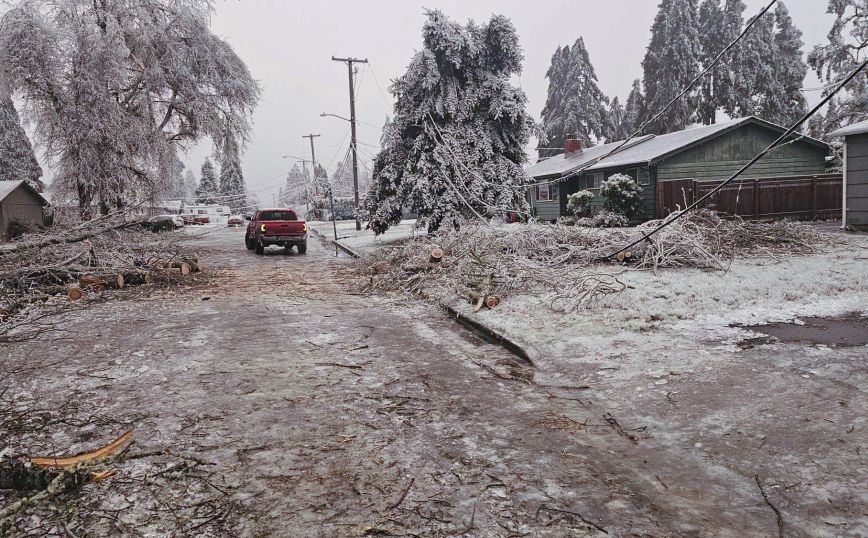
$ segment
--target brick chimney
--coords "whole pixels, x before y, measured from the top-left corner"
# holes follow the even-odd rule
[[[574,155],[582,152],[582,141],[578,139],[565,139],[565,149],[564,158],[569,158]]]

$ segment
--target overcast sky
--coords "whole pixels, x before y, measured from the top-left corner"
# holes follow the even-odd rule
[[[472,0],[369,0],[365,2],[342,0],[307,2],[279,0],[217,0],[212,21],[212,30],[231,44],[263,86],[262,100],[254,118],[254,137],[243,158],[243,169],[248,186],[266,203],[270,203],[293,163],[283,155],[309,158],[311,148],[302,135],[310,133],[322,134],[316,141],[317,160],[323,162],[331,175],[348,148],[348,124],[340,119],[319,117],[322,112],[349,116],[348,79],[346,64],[331,61],[331,56],[367,58],[370,66],[362,66],[357,79],[357,116],[359,120],[359,149],[368,165],[375,152],[383,122],[391,113],[392,99],[387,90],[391,80],[403,74],[414,51],[420,47],[425,8],[440,9],[455,20],[484,22],[494,13],[506,15],[515,23],[525,57],[523,74],[516,80],[528,95],[530,113],[538,119],[545,100],[547,82],[544,76],[556,46],[568,44],[583,36],[603,91],[610,97],[618,96],[623,103],[633,80],[642,76],[640,63],[650,38],[649,30],[657,9],[657,0]],[[826,0],[785,0],[796,25],[804,32],[805,52],[824,40],[833,19],[825,13]],[[184,160],[198,178],[201,162],[212,150],[207,142],[191,150]],[[748,16],[757,13],[769,0],[746,0]],[[811,73],[805,86],[816,87],[817,81]],[[817,91],[805,94],[814,101]]]

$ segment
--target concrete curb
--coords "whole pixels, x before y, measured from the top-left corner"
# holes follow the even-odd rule
[[[361,253],[342,243],[338,240],[333,239],[327,236],[321,232],[312,227],[309,228],[309,229],[322,240],[328,241],[354,258],[360,258],[362,257]]]
[[[495,329],[486,325],[482,322],[467,315],[459,312],[453,307],[446,305],[444,308],[448,316],[456,322],[485,340],[501,346],[531,366],[535,366],[527,351],[521,346],[502,333]],[[336,240],[328,237],[321,232],[312,227],[309,229],[320,238],[333,244],[354,258],[358,258],[362,257],[360,253]]]
[[[454,307],[446,305],[444,308],[448,315],[458,323],[486,340],[501,346],[530,365],[536,367],[528,352],[520,345],[499,331],[490,327],[479,320],[459,312]]]

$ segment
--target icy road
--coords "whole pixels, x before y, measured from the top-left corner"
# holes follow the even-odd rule
[[[843,362],[827,381],[793,388],[771,361],[753,370],[724,366],[677,380],[684,388],[651,405],[626,386],[619,396],[583,381],[546,383],[546,375],[460,328],[437,309],[353,294],[348,259],[335,257],[332,248],[312,239],[306,257],[276,249],[261,257],[244,250],[241,231],[216,229],[196,240],[215,276],[202,286],[92,304],[68,317],[60,334],[11,347],[7,365],[52,365],[11,374],[10,395],[57,411],[74,395],[76,420],[59,421],[21,439],[15,449],[61,454],[88,449],[132,426],[136,443],[130,451],[144,456],[119,465],[117,477],[87,486],[73,502],[80,512],[77,533],[94,535],[127,534],[324,536],[775,536],[782,525],[787,536],[865,534],[868,505],[864,392],[847,379],[864,373],[864,362]],[[211,477],[206,486],[168,496],[160,492],[189,479],[168,455],[184,455],[198,473]],[[177,477],[140,492],[133,477]],[[751,406],[774,392],[783,395],[764,410]],[[213,497],[213,512],[197,512],[196,504]],[[717,426],[736,417],[740,429],[723,431]]]

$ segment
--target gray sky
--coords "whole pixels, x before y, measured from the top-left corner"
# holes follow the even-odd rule
[[[640,64],[650,37],[649,30],[657,9],[658,0],[548,0],[544,2],[523,0],[424,0],[370,0],[366,2],[339,0],[308,2],[277,0],[217,1],[211,29],[234,47],[263,87],[262,101],[255,115],[254,138],[243,158],[243,169],[248,186],[268,205],[293,163],[282,155],[310,158],[309,144],[302,134],[321,133],[316,142],[317,159],[332,173],[348,147],[348,124],[340,119],[319,117],[321,111],[349,116],[347,69],[345,64],[331,61],[332,55],[366,58],[372,63],[359,72],[357,91],[360,151],[369,166],[387,113],[391,115],[392,98],[388,91],[389,81],[403,73],[414,51],[420,47],[425,8],[440,9],[455,20],[486,21],[492,13],[507,15],[515,23],[525,55],[524,71],[516,81],[529,96],[529,111],[537,120],[545,100],[547,82],[544,76],[554,49],[583,36],[598,76],[601,89],[610,97],[618,96],[623,101],[634,79],[642,77]],[[825,13],[826,0],[785,0],[796,25],[804,32],[805,52],[824,40],[833,19]],[[212,150],[205,142],[190,151],[183,161],[198,176],[202,161]],[[746,0],[748,16],[757,13],[769,0]],[[807,87],[818,86],[813,73],[806,82]],[[806,94],[813,102],[817,97],[817,91]]]

